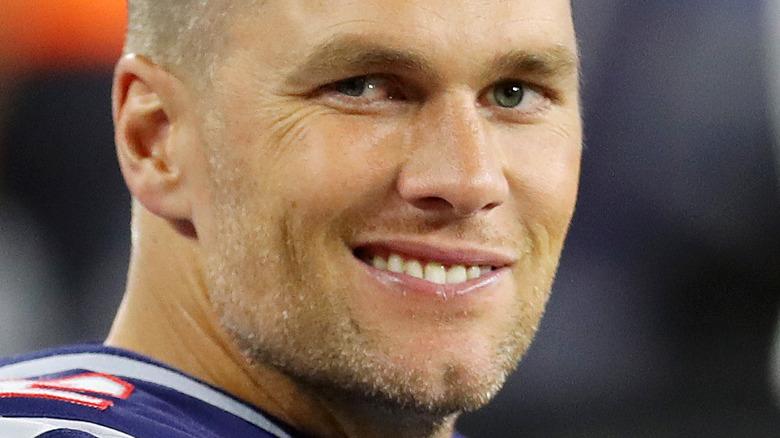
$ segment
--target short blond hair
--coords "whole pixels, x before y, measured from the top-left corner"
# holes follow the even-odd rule
[[[257,4],[256,0],[128,0],[128,22],[124,53],[134,53],[145,57],[166,69],[181,76],[191,78],[207,73],[216,60],[220,49],[227,39],[226,31],[236,10]]]

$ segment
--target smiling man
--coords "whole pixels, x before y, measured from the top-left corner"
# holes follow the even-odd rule
[[[443,0],[305,0],[229,1],[129,0],[130,20],[125,54],[116,67],[113,107],[119,163],[134,199],[132,256],[125,298],[105,346],[73,347],[13,360],[0,369],[1,426],[17,428],[19,436],[246,437],[451,437],[458,414],[481,407],[494,396],[531,342],[548,297],[576,197],[581,144],[576,43],[568,0],[447,1]]]

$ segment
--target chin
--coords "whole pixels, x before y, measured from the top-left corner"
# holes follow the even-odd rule
[[[479,409],[489,403],[502,387],[510,371],[502,369],[476,374],[474,369],[470,367],[448,366],[441,377],[417,386],[407,386],[385,387],[380,390],[376,388],[352,395],[363,398],[363,402],[369,401],[382,406],[391,411],[402,411],[418,415],[439,418],[444,418],[454,415]]]
[[[449,357],[438,361],[430,357],[422,359],[416,365],[414,360],[395,362],[390,358],[375,362],[371,357],[334,367],[301,369],[293,366],[282,370],[302,387],[307,388],[314,394],[325,394],[328,400],[339,400],[351,406],[376,406],[388,411],[432,418],[444,418],[461,413],[477,410],[490,402],[503,386],[508,376],[515,368],[524,347],[516,345],[490,357],[462,354],[458,357]]]

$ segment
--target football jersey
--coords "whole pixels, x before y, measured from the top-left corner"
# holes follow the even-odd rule
[[[0,361],[0,437],[7,438],[210,438],[230,437],[253,438],[313,438],[298,431],[258,408],[249,405],[221,390],[156,361],[129,351],[100,345],[79,345],[41,352]]]

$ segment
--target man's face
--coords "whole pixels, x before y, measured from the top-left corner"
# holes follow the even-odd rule
[[[193,219],[206,255],[210,296],[223,322],[252,362],[279,370],[308,387],[435,412],[452,412],[480,407],[497,391],[531,341],[545,305],[575,202],[581,143],[575,39],[568,0],[451,1],[447,0],[287,0],[270,2],[236,20],[224,55],[213,73],[213,90],[200,103],[205,176],[200,183]]]

